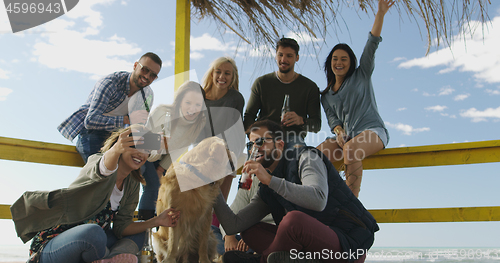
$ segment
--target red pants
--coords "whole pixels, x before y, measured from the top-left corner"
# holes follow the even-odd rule
[[[342,258],[342,249],[337,235],[333,230],[316,219],[300,211],[293,211],[287,213],[283,218],[279,226],[263,223],[259,223],[241,233],[243,239],[248,246],[252,248],[258,253],[262,254],[261,263],[266,263],[268,255],[273,252],[282,251],[289,251],[292,258],[307,258],[308,255],[313,256],[317,259],[321,259],[325,262],[347,262],[348,253],[344,253]],[[364,262],[366,255],[364,255],[354,262],[359,263]],[[306,252],[321,252],[315,254]]]

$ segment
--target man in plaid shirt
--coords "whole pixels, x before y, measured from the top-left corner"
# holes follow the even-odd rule
[[[162,61],[156,54],[149,52],[141,57],[138,61],[134,63],[133,72],[128,72],[122,71],[113,73],[103,78],[96,83],[86,102],[76,111],[59,125],[58,128],[62,135],[71,141],[79,134],[76,146],[78,151],[86,163],[89,156],[100,151],[103,143],[109,136],[111,131],[129,124],[142,123],[146,123],[148,113],[153,102],[153,91],[149,86],[157,77],[161,69]]]

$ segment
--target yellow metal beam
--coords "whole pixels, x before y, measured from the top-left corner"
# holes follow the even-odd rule
[[[410,147],[391,148],[383,150],[369,157],[363,161],[364,169],[378,169],[401,168],[449,165],[470,164],[479,163],[500,162],[500,140],[450,144]],[[17,139],[4,137],[0,137],[0,159],[71,166],[83,166],[84,164],[80,156],[76,151],[74,146]],[[334,162],[335,167],[339,168],[342,162]]]
[[[463,222],[486,221],[500,221],[500,206],[494,207],[474,207],[452,208],[433,208],[411,209],[397,209],[375,210],[369,210],[369,211],[379,223],[411,223],[434,222]]]
[[[500,221],[500,206],[495,207],[474,207],[452,208],[433,208],[411,209],[395,209],[373,210],[369,210],[369,211],[379,223],[414,223],[437,222],[466,222],[489,221]],[[0,205],[0,219],[12,219],[10,211],[10,205]]]
[[[485,141],[424,146],[391,148],[383,150],[363,160],[363,169],[383,169],[398,168],[421,167],[449,165],[473,164],[480,163],[500,162],[500,140]],[[334,166],[338,168],[342,165],[342,161],[334,162]]]
[[[8,205],[0,204],[0,219],[12,219],[12,217],[10,211],[10,205]]]
[[[176,9],[176,18],[175,41],[175,91],[183,83],[189,79],[190,57],[190,0],[177,0]]]
[[[66,145],[18,139],[4,137],[0,137],[0,159],[19,161],[49,164],[71,166],[77,166],[82,167],[84,163],[81,157],[76,150],[75,146]]]

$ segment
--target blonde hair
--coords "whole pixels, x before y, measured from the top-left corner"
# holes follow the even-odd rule
[[[214,72],[216,68],[217,68],[224,63],[228,62],[232,65],[233,69],[233,78],[231,83],[229,87],[229,89],[233,89],[238,91],[239,82],[238,71],[235,61],[232,58],[228,57],[219,57],[211,63],[208,70],[205,74],[202,81],[203,87],[206,93],[208,94],[211,90],[212,89],[214,84],[212,78]]]
[[[106,152],[117,142],[119,135],[132,129],[136,130],[140,130],[144,129],[144,126],[140,124],[133,124],[128,127],[117,130],[112,133],[104,143],[103,147],[101,149],[101,153],[105,153]],[[129,174],[131,174],[133,178],[144,185],[146,185],[145,179],[144,178],[141,174],[139,169],[135,170],[134,170]]]

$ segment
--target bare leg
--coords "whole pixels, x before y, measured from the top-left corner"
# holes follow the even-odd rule
[[[343,153],[342,148],[340,148],[335,139],[328,139],[316,147],[318,149],[332,162],[339,161],[343,159]]]
[[[344,163],[346,167],[345,174],[346,172],[346,183],[349,187],[355,196],[358,197],[359,195],[360,188],[363,170],[362,161],[365,158],[383,149],[383,143],[375,132],[367,130],[358,135],[348,142],[345,145],[343,149],[344,155]]]

